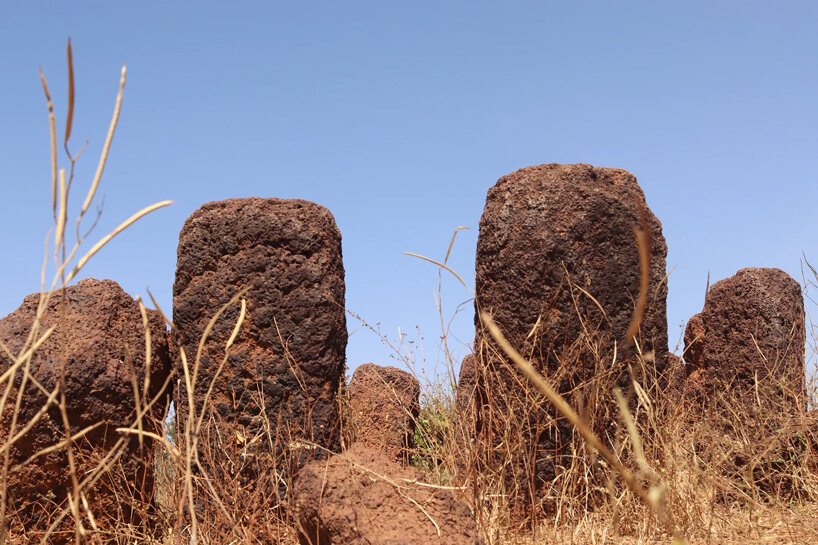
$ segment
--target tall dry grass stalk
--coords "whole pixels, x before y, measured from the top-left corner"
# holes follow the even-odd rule
[[[41,292],[35,318],[21,349],[14,354],[3,344],[2,349],[5,356],[0,381],[0,413],[3,417],[2,466],[0,473],[0,543],[12,542],[18,539],[31,540],[34,534],[20,526],[15,507],[9,503],[9,477],[18,467],[12,466],[10,454],[12,447],[50,411],[56,408],[60,415],[64,438],[61,442],[35,454],[26,463],[35,463],[36,459],[57,450],[65,451],[72,486],[66,505],[43,505],[38,529],[43,531],[36,537],[45,544],[70,521],[74,543],[89,542],[97,527],[100,514],[91,512],[86,496],[89,490],[115,471],[117,461],[122,454],[128,433],[146,434],[145,420],[156,400],[143,396],[139,400],[133,424],[111,450],[101,455],[94,469],[79,473],[77,455],[86,456],[77,447],[89,429],[72,432],[65,394],[66,377],[64,356],[58,353],[52,357],[60,358],[60,377],[53,389],[47,391],[32,374],[32,360],[39,349],[59,327],[55,325],[43,331],[40,321],[54,294],[64,294],[66,286],[79,275],[91,258],[121,232],[146,215],[172,203],[165,200],[139,211],[103,237],[84,253],[80,250],[96,225],[96,220],[82,233],[83,223],[96,196],[119,119],[127,72],[123,66],[113,114],[95,173],[75,222],[75,240],[69,243],[67,227],[69,223],[68,205],[76,164],[86,147],[82,146],[76,154],[70,153],[69,142],[72,130],[75,92],[72,47],[69,39],[67,49],[68,71],[68,107],[64,135],[64,148],[69,164],[67,171],[58,165],[56,121],[50,91],[41,69],[40,76],[48,108],[51,167],[51,204],[54,221],[53,238],[47,237],[47,250],[41,273]],[[39,387],[47,400],[31,421],[21,422],[18,417],[28,385]],[[55,271],[50,284],[46,280],[49,260],[53,260]],[[63,323],[59,335],[70,335],[70,324]],[[139,387],[133,391],[139,395]]]

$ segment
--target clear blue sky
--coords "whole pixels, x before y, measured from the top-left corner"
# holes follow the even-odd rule
[[[779,266],[800,280],[801,252],[818,263],[818,171],[818,2],[312,2],[48,2],[32,0],[0,3],[0,228],[4,258],[0,316],[15,309],[25,295],[38,290],[45,235],[51,224],[47,112],[36,69],[42,65],[51,86],[60,128],[65,119],[65,41],[70,35],[74,46],[77,92],[73,149],[87,136],[91,143],[80,165],[72,207],[80,205],[108,126],[122,62],[128,63],[129,77],[120,124],[102,186],[106,198],[101,223],[90,243],[144,205],[168,198],[177,201],[122,234],[90,264],[85,276],[113,278],[134,296],[149,288],[170,312],[178,232],[187,216],[206,201],[245,196],[305,198],[330,208],[343,235],[348,308],[382,329],[394,343],[400,326],[415,342],[420,329],[427,370],[439,359],[440,321],[435,307],[436,267],[401,253],[408,250],[442,260],[454,227],[464,225],[448,263],[472,284],[477,228],[487,190],[502,175],[532,164],[581,162],[630,170],[638,177],[651,208],[662,222],[670,253],[669,334],[673,350],[685,320],[702,307],[708,271],[713,282],[748,266]],[[378,338],[350,318],[349,368],[368,361],[395,364]],[[442,286],[445,318],[471,294],[447,276]],[[471,342],[473,310],[468,303],[454,321],[454,337]],[[453,339],[451,347],[461,358],[469,348]]]

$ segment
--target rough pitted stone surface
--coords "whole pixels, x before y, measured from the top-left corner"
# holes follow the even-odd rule
[[[327,460],[310,462],[301,470],[294,485],[295,515],[300,531],[299,539],[302,545],[405,545],[426,544],[475,545],[483,542],[478,537],[474,520],[467,505],[456,499],[451,490],[421,485],[421,473],[413,468],[403,468],[381,452],[356,442],[346,453],[333,456]]]
[[[706,431],[692,436],[693,444],[705,462],[713,465],[718,472],[749,493],[772,494],[775,498],[797,497],[802,489],[802,481],[794,467],[814,468],[814,436],[809,427],[805,412],[805,315],[800,285],[782,270],[771,268],[748,268],[712,285],[707,294],[702,312],[691,318],[686,329],[684,407],[693,429],[704,424]]]
[[[148,310],[152,359],[146,371],[145,332],[138,303],[111,280],[87,279],[51,297],[40,322],[40,334],[54,325],[56,329],[31,359],[31,375],[50,393],[60,381],[62,361],[65,366],[65,396],[72,435],[96,425],[74,444],[78,476],[85,477],[122,436],[115,428],[133,426],[137,415],[132,378],[134,371],[142,400],[159,398],[144,420],[144,430],[161,433],[161,421],[169,399],[168,393],[162,389],[170,371],[167,334],[163,319],[157,311]],[[9,505],[16,510],[30,533],[44,529],[52,500],[64,508],[71,485],[66,451],[61,449],[42,456],[21,467],[21,463],[37,452],[59,443],[65,438],[59,408],[52,404],[46,414],[10,449],[12,470],[9,477]],[[124,452],[112,473],[105,475],[86,495],[97,523],[103,528],[110,528],[108,516],[139,523],[137,510],[152,511],[154,481],[153,442],[147,437],[141,450],[135,435],[126,440]],[[19,353],[33,324],[41,295],[28,295],[17,310],[0,321],[0,339],[14,355]],[[46,403],[48,397],[29,382],[26,386],[16,430],[26,425]],[[73,541],[73,523],[51,538],[54,543]],[[6,410],[0,420],[0,436],[7,437],[11,426],[11,410]],[[22,373],[17,371],[10,399],[16,399]],[[0,370],[6,371],[12,362],[0,351]],[[142,390],[147,372],[150,382],[147,391]]]
[[[685,336],[689,387],[710,394],[717,392],[726,393],[737,398],[755,397],[756,385],[781,385],[781,397],[795,403],[792,410],[801,411],[805,408],[805,318],[803,298],[799,284],[784,271],[773,268],[747,268],[739,271],[732,277],[713,284],[707,295],[703,311],[689,320]]]
[[[468,354],[462,359],[457,385],[455,400],[455,412],[453,418],[453,430],[456,447],[454,458],[456,469],[456,481],[462,485],[468,484],[470,478],[474,477],[474,464],[470,463],[473,453],[473,447],[479,434],[476,426],[478,417],[485,399],[481,394],[483,390],[479,387],[478,366],[475,354]]]
[[[803,417],[804,421],[802,425],[803,429],[807,430],[807,441],[809,445],[811,460],[809,465],[813,472],[813,473],[818,474],[818,410],[807,411]]]
[[[666,364],[667,338],[665,263],[667,249],[658,219],[648,210],[643,193],[634,176],[625,170],[593,167],[585,164],[568,165],[548,164],[521,169],[502,178],[489,190],[480,226],[477,250],[476,291],[478,308],[491,313],[512,344],[525,352],[535,352],[540,366],[553,365],[554,353],[559,354],[563,346],[579,337],[582,330],[566,283],[568,279],[591,294],[605,310],[608,323],[589,298],[580,293],[576,295],[582,314],[593,321],[585,325],[592,330],[600,328],[608,330],[613,340],[621,341],[630,322],[640,284],[640,264],[633,229],[641,224],[637,207],[640,203],[646,207],[652,244],[649,299],[640,334],[643,352],[656,349],[657,366],[662,370]],[[540,318],[539,334],[529,335]]]
[[[478,381],[477,372],[478,371],[474,354],[467,354],[462,361],[457,385],[455,404],[459,414],[465,416],[464,411],[471,410]]]
[[[669,352],[667,355],[667,360],[668,362],[666,374],[667,378],[666,393],[673,395],[674,400],[683,392],[685,380],[685,365],[681,357]]]
[[[369,447],[381,450],[392,460],[408,466],[414,446],[414,434],[419,411],[420,382],[408,372],[389,366],[383,367],[367,362],[356,369],[348,387],[348,397],[351,418],[356,440]]]
[[[703,341],[705,330],[702,314],[700,313],[693,316],[689,319],[685,329],[684,338],[685,349],[684,354],[684,358],[687,365],[692,369],[698,368],[703,365]]]
[[[687,397],[689,406],[695,406],[702,401],[706,393],[707,375],[703,362],[704,339],[705,329],[701,312],[690,318],[685,328],[684,337],[685,349],[683,355],[685,363],[681,392]]]
[[[666,272],[665,260],[667,249],[659,221],[650,211],[635,177],[625,170],[577,165],[548,164],[525,168],[503,177],[489,191],[480,224],[476,262],[476,308],[491,315],[511,344],[532,361],[537,369],[556,380],[562,392],[577,392],[577,386],[604,372],[610,381],[627,386],[630,380],[625,362],[633,353],[623,349],[623,338],[631,321],[640,287],[640,260],[633,229],[640,226],[639,204],[644,206],[651,242],[651,263],[647,306],[637,338],[644,354],[655,353],[654,371],[662,375],[667,367]],[[523,424],[531,442],[537,442],[536,462],[521,460],[510,465],[521,470],[511,478],[515,483],[530,476],[527,468],[536,463],[533,487],[548,486],[558,474],[560,446],[571,440],[571,428],[563,423],[548,432],[548,407],[527,416]],[[478,358],[494,385],[503,384],[511,395],[517,390],[518,373],[492,356],[491,343],[482,333],[478,315],[475,345]],[[602,356],[596,358],[581,340],[586,331],[592,334],[591,342]],[[570,360],[569,368],[554,376],[561,359]],[[617,363],[610,365],[615,340],[619,346]],[[522,490],[518,493],[524,504],[530,491]],[[496,406],[492,412],[497,416],[509,411]],[[498,434],[507,423],[499,422]],[[520,455],[530,452],[521,446]]]
[[[303,200],[248,198],[206,203],[189,217],[180,232],[173,307],[176,339],[192,362],[207,322],[242,288],[248,288],[246,318],[219,376],[213,381],[223,358],[226,343],[239,316],[239,304],[230,306],[219,319],[207,340],[193,396],[196,412],[200,413],[208,386],[214,382],[209,406],[217,429],[210,432],[217,452],[227,448],[220,440],[241,450],[243,460],[256,451],[266,453],[268,440],[250,442],[265,433],[267,421],[283,443],[300,458],[296,465],[311,454],[323,452],[308,446],[313,443],[332,451],[339,450],[340,424],[337,394],[342,383],[347,336],[344,305],[345,290],[340,233],[331,214],[325,207]],[[177,388],[178,415],[183,424],[188,408],[186,387]]]

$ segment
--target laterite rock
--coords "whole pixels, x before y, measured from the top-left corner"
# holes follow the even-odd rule
[[[242,475],[242,483],[251,489],[258,484],[258,471],[265,472],[273,465],[250,467],[262,457],[270,464],[300,466],[309,457],[340,449],[340,421],[338,395],[343,380],[346,343],[345,290],[340,233],[329,210],[314,203],[302,200],[247,198],[206,203],[189,217],[180,232],[173,304],[175,343],[183,349],[192,368],[199,342],[210,319],[242,289],[247,287],[245,320],[225,360],[225,347],[240,314],[240,304],[234,304],[225,309],[207,338],[200,358],[198,378],[190,393],[181,381],[176,398],[180,424],[185,425],[189,409],[188,398],[193,398],[195,414],[200,415],[210,386],[208,428],[203,432],[205,447],[212,451],[214,465],[224,462],[219,472],[232,467],[230,475]]]
[[[367,363],[356,368],[347,390],[351,420],[356,440],[368,446],[383,451],[390,459],[408,466],[415,445],[414,436],[419,410],[420,382],[409,373],[398,368]]]
[[[525,168],[503,177],[488,191],[477,243],[475,309],[490,314],[509,342],[560,390],[576,406],[587,402],[590,381],[602,380],[608,393],[614,384],[627,388],[631,381],[628,363],[636,363],[636,353],[623,339],[633,316],[640,291],[640,256],[633,229],[641,227],[640,209],[644,211],[650,242],[650,264],[646,305],[637,337],[646,366],[634,365],[635,370],[645,369],[649,376],[636,378],[645,385],[662,383],[667,366],[666,265],[667,248],[659,221],[649,209],[635,177],[625,170],[595,167],[585,164],[547,164]],[[570,426],[555,414],[548,403],[525,394],[527,382],[504,357],[476,316],[475,370],[481,400],[495,400],[496,406],[483,408],[477,416],[475,432],[496,439],[481,458],[487,460],[487,469],[506,466],[511,507],[530,513],[530,503],[556,493],[547,491],[568,461],[560,459],[574,434]],[[509,453],[498,448],[514,438],[506,437],[510,425],[521,431],[523,443],[510,454],[514,460],[506,464]],[[614,414],[599,421],[600,426],[616,425]],[[518,420],[511,424],[506,415],[517,415]],[[613,361],[615,342],[618,356]]]
[[[58,387],[64,368],[66,412],[71,435],[79,435],[72,443],[77,476],[98,528],[109,530],[122,523],[149,524],[154,508],[154,442],[147,436],[140,445],[136,434],[123,435],[116,428],[137,428],[137,389],[141,407],[155,401],[142,418],[142,430],[162,434],[162,420],[169,402],[168,377],[171,369],[165,323],[158,311],[147,310],[152,360],[146,363],[146,332],[137,302],[111,280],[86,279],[50,297],[41,316],[38,337],[55,325],[55,330],[33,354],[30,363],[31,380],[27,378],[15,427],[15,434],[31,422],[35,425],[11,445],[8,499],[13,515],[6,520],[22,522],[29,537],[47,529],[58,509],[68,509],[68,495],[72,489],[67,451],[64,446],[65,430],[57,396],[49,405],[48,396]],[[33,326],[41,298],[41,294],[31,294],[18,309],[0,321],[0,339],[15,356],[20,353]],[[13,385],[5,410],[0,417],[0,436],[7,438],[12,430],[13,408],[23,380],[23,370],[19,367],[12,375]],[[74,522],[69,516],[50,538],[52,543],[73,543]],[[102,458],[119,452],[113,464],[94,485],[82,486],[83,481],[97,475]],[[0,352],[0,372],[8,370],[13,363],[4,352]],[[43,406],[48,409],[37,419]],[[89,520],[84,517],[83,524],[88,528]]]

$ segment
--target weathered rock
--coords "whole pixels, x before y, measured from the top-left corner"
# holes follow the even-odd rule
[[[479,440],[478,418],[482,413],[482,407],[485,401],[481,395],[485,389],[478,387],[478,374],[480,370],[474,354],[468,354],[462,359],[457,385],[452,423],[454,439],[456,443],[454,458],[456,472],[454,476],[458,484],[467,485],[475,477],[473,470],[478,466],[472,462],[472,456],[480,454],[479,446],[476,452],[472,450],[475,442]]]
[[[701,313],[697,313],[689,319],[684,332],[684,348],[683,357],[685,362],[684,375],[681,386],[681,391],[687,400],[685,410],[689,410],[699,406],[706,394],[707,374],[703,364],[704,337],[705,331],[704,324]]]
[[[451,490],[420,484],[421,473],[413,468],[403,468],[381,452],[356,442],[346,453],[333,456],[327,460],[310,462],[301,470],[294,485],[295,515],[300,531],[299,539],[302,545],[399,545],[432,544],[471,545],[480,543],[473,518],[467,505],[456,499]]]
[[[702,312],[689,319],[685,334],[685,372],[683,415],[690,421],[691,441],[699,456],[737,489],[754,496],[760,493],[771,495],[779,500],[796,498],[803,494],[805,483],[799,472],[815,466],[805,411],[805,321],[803,301],[799,284],[780,269],[749,268],[740,270],[732,277],[713,284],[707,294]]]
[[[816,474],[818,474],[818,410],[812,410],[805,413],[801,427],[805,431],[806,441],[809,447],[809,454],[808,467]]]
[[[458,414],[465,416],[465,411],[473,410],[474,397],[476,393],[478,378],[477,374],[478,372],[477,363],[474,354],[468,354],[462,359],[457,385],[455,404]]]
[[[806,408],[805,375],[805,345],[806,337],[804,305],[800,285],[785,272],[775,268],[747,268],[739,271],[732,277],[713,284],[708,292],[702,313],[689,320],[685,336],[689,388],[710,395],[719,394],[751,404],[759,403],[779,411],[801,412]]]
[[[667,357],[668,362],[665,374],[667,378],[666,383],[666,392],[671,394],[675,398],[682,394],[684,389],[685,377],[685,364],[682,358],[672,353],[668,352]]]
[[[612,340],[621,341],[631,320],[640,285],[640,261],[632,229],[640,227],[638,205],[645,206],[652,244],[649,298],[640,334],[643,353],[656,349],[656,367],[663,371],[666,364],[667,340],[665,261],[667,249],[658,219],[648,210],[642,191],[633,175],[621,169],[597,168],[585,164],[567,165],[548,164],[522,169],[502,178],[489,191],[481,222],[477,251],[476,290],[479,309],[491,313],[512,344],[525,352],[534,352],[542,368],[554,367],[564,347],[582,336],[583,332],[568,282],[583,289],[594,297],[606,312],[604,316],[592,300],[581,292],[573,292],[586,327],[589,331],[602,330]],[[484,338],[478,328],[478,340]]]
[[[383,367],[368,363],[360,366],[356,369],[348,387],[348,398],[352,425],[355,432],[355,439],[369,447],[383,451],[390,459],[405,465],[409,464],[414,446],[414,436],[419,410],[420,382],[408,372],[389,366]]]
[[[239,316],[240,304],[229,306],[217,320],[203,347],[194,391],[188,392],[183,380],[176,398],[181,429],[186,424],[189,394],[197,415],[201,414],[208,390],[212,386],[208,404],[208,429],[203,431],[202,449],[211,450],[211,470],[218,475],[230,468],[230,476],[243,475],[240,487],[250,490],[258,485],[259,471],[276,475],[256,463],[261,458],[277,465],[285,453],[291,467],[297,467],[311,456],[340,449],[340,416],[337,396],[343,380],[347,337],[344,303],[345,292],[340,233],[328,209],[305,200],[246,198],[207,203],[189,217],[180,232],[173,307],[176,343],[183,348],[193,368],[198,343],[210,319],[243,288],[248,288],[244,322],[225,360],[225,347]]]
[[[115,523],[151,523],[142,519],[153,511],[154,465],[153,441],[146,436],[141,446],[136,435],[122,435],[116,428],[137,427],[136,386],[141,406],[155,399],[155,403],[142,418],[142,430],[161,433],[161,424],[169,399],[167,379],[171,370],[165,322],[157,311],[147,310],[151,344],[151,361],[147,367],[145,332],[138,304],[113,281],[88,279],[51,296],[42,314],[38,336],[54,325],[55,330],[35,352],[30,363],[31,375],[48,394],[58,388],[64,364],[66,410],[71,434],[86,433],[72,443],[76,474],[81,483],[92,477],[102,457],[119,450],[118,441],[122,440],[121,455],[95,484],[82,488],[99,528],[110,530]],[[30,537],[46,529],[56,509],[67,509],[67,496],[72,489],[66,448],[60,448],[32,459],[34,455],[61,443],[66,435],[57,397],[50,405],[47,394],[27,380],[15,428],[17,432],[35,419],[42,407],[49,406],[42,417],[10,448],[9,506],[16,515],[6,519],[21,521]],[[15,356],[22,350],[34,322],[41,296],[35,293],[28,296],[17,310],[0,321],[0,339]],[[0,420],[0,436],[8,438],[11,430],[14,403],[20,388],[23,371],[15,371],[8,404]],[[73,542],[73,521],[69,517],[51,538],[54,543]],[[0,370],[7,371],[13,362],[0,351]]]
[[[685,329],[684,338],[685,349],[684,352],[684,359],[690,370],[703,367],[703,350],[704,346],[703,341],[705,330],[702,314],[698,313],[693,316],[689,319]]]
[[[637,339],[648,364],[648,373],[662,376],[667,367],[667,339],[665,261],[667,249],[658,219],[648,210],[642,190],[633,175],[624,170],[594,167],[583,164],[570,165],[546,164],[522,169],[502,178],[488,192],[477,244],[475,305],[478,311],[489,312],[509,341],[565,394],[571,393],[576,407],[588,402],[582,399],[589,381],[604,380],[606,385],[630,385],[627,362],[634,363],[633,350],[626,350],[623,341],[633,315],[640,288],[640,257],[633,230],[640,227],[640,205],[645,210],[651,253],[648,298]],[[476,316],[475,353],[486,369],[478,375],[488,377],[479,388],[492,391],[483,397],[498,405],[484,410],[478,426],[493,445],[507,444],[509,425],[520,430],[522,445],[512,451],[489,452],[485,458],[500,457],[489,464],[499,468],[512,455],[506,480],[512,488],[511,503],[529,504],[531,497],[542,497],[556,481],[563,463],[560,457],[572,439],[572,430],[563,419],[554,425],[555,414],[549,405],[525,393],[527,381],[497,355],[498,351]],[[600,426],[608,426],[616,417],[615,413],[596,420]],[[614,342],[618,342],[617,361],[612,364]],[[519,415],[520,422],[509,422],[505,415]],[[655,377],[636,377],[647,386]]]

